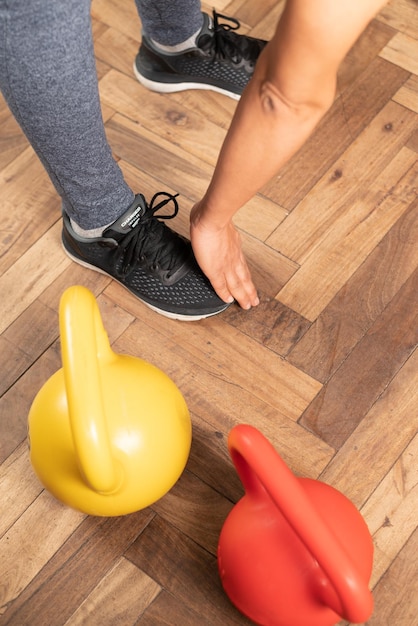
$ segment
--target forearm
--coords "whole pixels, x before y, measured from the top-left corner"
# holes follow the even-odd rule
[[[303,145],[332,103],[335,95],[336,78],[339,64],[353,43],[385,0],[317,0],[288,0],[274,37],[260,57],[254,75],[240,101],[221,150],[212,180],[205,195],[192,215],[192,220],[201,222],[212,229],[221,228],[230,221],[233,215],[263,187],[297,151]]]
[[[260,190],[301,147],[334,100],[338,67],[348,50],[373,16],[383,4],[384,0],[288,0],[275,34],[260,56],[255,72],[240,101],[221,150],[211,183],[204,197],[192,208],[190,231],[193,249],[198,263],[211,282],[220,297],[227,301],[235,298],[244,309],[258,304],[258,297],[241,246],[239,234],[232,222],[233,215]]]
[[[295,104],[286,100],[277,87],[269,81],[266,69],[268,64],[263,59],[239,104],[219,156],[212,180],[202,202],[205,209],[205,219],[210,220],[211,224],[222,226],[232,218],[236,211],[252,198],[257,191],[274,176],[305,142],[332,102],[332,95],[326,102],[324,98],[319,102]]]

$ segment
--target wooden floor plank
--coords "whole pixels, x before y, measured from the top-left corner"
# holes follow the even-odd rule
[[[203,483],[207,484],[233,502],[237,501],[243,494],[242,484],[232,464],[227,445],[227,433],[217,430],[216,426],[206,421],[194,412],[192,416],[192,442],[190,454],[186,467],[188,471],[198,477]]]
[[[17,347],[4,338],[0,336],[0,364],[2,368],[3,375],[0,382],[0,394],[4,394],[31,364],[31,358],[19,347]]]
[[[374,250],[319,316],[291,351],[288,357],[289,361],[302,369],[318,380],[324,382],[333,375],[363,336],[393,298],[418,265],[418,200],[411,204],[409,208],[394,225]]]
[[[49,307],[36,299],[32,304],[27,307],[23,312],[5,331],[2,336],[12,344],[14,344],[16,350],[23,350],[28,357],[35,360],[46,350],[57,337],[57,319],[56,312]]]
[[[375,548],[374,567],[372,578],[372,584],[378,581],[401,550],[417,527],[418,493],[418,468],[415,461],[418,447],[418,436],[417,434],[362,508],[362,513],[373,536]]]
[[[285,2],[283,0],[279,0],[268,14],[262,19],[258,23],[251,31],[251,35],[263,39],[270,40],[274,33],[281,15],[283,11],[285,6]],[[246,0],[246,3],[251,5],[254,4],[251,0]]]
[[[253,309],[244,317],[236,307],[229,308],[224,316],[229,323],[247,335],[252,337],[276,353],[285,357],[290,353],[294,345],[299,345],[301,338],[311,326],[311,322],[276,300],[263,295],[259,306]],[[313,378],[320,380],[316,373],[312,373]]]
[[[56,313],[55,324],[56,329],[58,330],[58,314],[60,299],[65,290],[74,285],[81,285],[87,287],[97,298],[112,279],[102,274],[74,263],[71,263],[62,273],[57,276],[43,292],[39,296],[38,300]]]
[[[416,156],[401,148],[417,127],[417,116],[390,102],[376,117],[358,141],[354,142],[346,152],[317,184],[315,188],[281,224],[266,242],[299,263],[303,262],[319,247],[328,234],[330,226],[344,218],[345,214],[355,211],[357,205],[370,208],[369,202],[382,202],[388,192],[416,162]],[[369,193],[373,193],[373,198],[368,198]],[[368,167],[364,168],[364,162],[368,163]]]
[[[74,531],[83,519],[83,515],[63,505],[55,500],[47,492],[42,492],[38,498],[31,504],[4,536],[0,540],[0,555],[5,584],[1,587],[0,608],[0,614],[4,613],[10,604],[29,584],[41,569]],[[25,555],[25,559],[16,567],[17,558],[19,554]],[[27,528],[31,528],[31,532],[29,534]]]
[[[338,71],[338,80],[337,93],[340,94],[359,79],[359,84],[365,84],[366,79],[376,87],[378,81],[370,80],[372,76],[369,70],[369,66],[377,70],[381,67],[394,71],[396,69],[386,64],[383,66],[377,61],[379,53],[397,33],[396,29],[374,18],[369,24],[362,34],[358,38],[356,45],[352,47],[342,62]],[[383,79],[381,82],[387,89],[390,85]],[[346,94],[344,94],[344,99],[346,102]]]
[[[416,270],[358,344],[331,379],[323,388],[304,413],[300,422],[313,431],[335,448],[340,448],[383,392],[396,374],[408,360],[418,345],[417,329],[418,321],[417,295],[418,291],[418,270]],[[403,323],[399,324],[401,318]]]
[[[187,109],[174,102],[167,97],[156,93],[150,92],[136,81],[112,69],[100,82],[100,92],[102,100],[109,106],[116,108],[127,117],[146,127],[157,135],[181,145],[191,154],[197,156],[203,161],[214,166],[225,135],[225,130],[210,122],[196,115],[191,109]],[[137,103],[141,102],[140,108]]]
[[[381,57],[414,74],[418,74],[418,41],[414,38],[403,33],[398,33],[390,41],[380,54]]]
[[[413,37],[417,38],[417,33],[418,29],[416,17],[416,4],[415,0],[392,0],[384,6],[377,17],[378,20],[391,26],[395,29],[405,33]]]
[[[368,623],[372,626],[378,626],[394,624],[398,624],[406,626],[414,624],[418,611],[418,596],[416,592],[416,582],[418,578],[418,561],[416,557],[418,549],[418,530],[415,530],[410,539],[393,562],[374,590],[375,609],[372,616]]]
[[[94,0],[92,3],[92,16],[101,22],[116,29],[125,35],[139,42],[140,36],[140,30],[141,26],[135,4],[126,0],[119,1],[117,0]]]
[[[204,624],[202,617],[198,612],[194,612],[176,597],[166,591],[162,591],[150,606],[141,616],[137,623],[141,626],[194,626],[197,624]]]
[[[387,387],[379,399],[373,406],[353,433],[337,453],[321,475],[320,478],[344,492],[359,509],[366,501],[376,485],[380,485],[397,460],[404,452],[418,430],[418,415],[416,409],[418,394],[418,350],[416,350],[404,366]]]
[[[279,4],[284,4],[283,0],[266,0],[262,3],[256,3],[246,0],[234,0],[228,3],[228,12],[235,15],[237,19],[253,27],[265,18],[269,17],[271,20],[271,11]]]
[[[164,498],[153,504],[151,508],[158,513],[158,515],[206,550],[216,556],[219,534],[225,520],[233,504],[197,477],[186,470],[177,483]]]
[[[127,516],[117,518],[87,517],[59,504],[45,494],[44,501],[49,500],[52,512],[56,506],[74,521],[73,526],[67,525],[69,533],[67,539],[40,571],[38,575],[10,607],[10,617],[4,622],[13,626],[18,624],[42,626],[46,623],[64,624],[117,563],[124,552],[152,519],[153,514],[147,510]],[[45,523],[51,523],[51,512],[45,516]],[[35,543],[33,552],[39,547]],[[39,536],[40,546],[44,543]],[[56,602],[57,597],[61,598],[60,603]]]
[[[27,140],[22,134],[21,130],[17,123],[7,108],[7,107],[2,96],[0,94],[0,171],[21,154],[27,147]]]
[[[27,148],[6,167],[0,171],[0,192],[3,198],[0,207],[1,231],[0,250],[0,270],[2,274],[18,260],[28,248],[36,242],[40,236],[44,234],[60,216],[60,205],[52,186],[42,166],[31,148]],[[27,220],[16,220],[16,211],[28,218]],[[24,188],[25,193],[21,194]]]
[[[59,244],[61,232],[61,223],[53,227],[10,267],[0,278],[0,291],[6,294],[12,291],[16,294],[16,301],[5,298],[0,301],[0,333],[7,329],[43,291],[46,287],[66,269],[71,263],[70,259],[64,255]]]
[[[404,106],[408,107],[409,109],[418,113],[418,76],[411,76],[411,78],[407,81],[404,84],[397,92],[394,96],[393,100]]]
[[[302,266],[276,296],[282,302],[312,321],[322,312],[339,290],[367,258],[374,248],[409,207],[416,199],[415,181],[418,169],[418,164],[415,153],[404,148],[389,166],[384,169],[360,201],[350,200],[344,209],[341,205],[341,214],[330,218],[327,229],[324,222],[317,225],[322,234],[314,227],[317,234],[315,244],[311,245],[307,244],[303,253],[296,253]],[[404,168],[399,181],[399,167]],[[313,243],[312,234],[306,236]],[[390,183],[394,182],[394,187],[389,187]]]
[[[18,447],[21,442],[26,440],[27,434],[27,421],[30,408],[37,393],[46,381],[61,365],[59,350],[56,343],[46,351],[15,383],[0,399],[0,462],[2,462]]]
[[[202,623],[217,625],[230,624],[244,624],[248,623],[230,604],[222,590],[218,575],[216,558],[190,540],[161,518],[156,517],[149,525],[142,535],[140,541],[135,541],[126,552],[127,557],[170,593],[178,598],[192,611],[199,614]],[[172,575],[171,571],[176,571],[176,576]],[[170,570],[166,567],[170,562]]]
[[[87,623],[92,626],[114,626],[119,623],[128,626],[135,626],[139,617],[153,601],[160,591],[160,586],[140,570],[124,558],[121,558],[105,576],[70,618],[65,622],[66,626],[80,626]]]
[[[26,441],[21,444],[15,450],[0,467],[0,499],[2,503],[2,513],[0,519],[0,537],[3,537],[8,530],[20,517],[25,511],[36,499],[42,491],[42,487],[35,475],[29,461],[28,444]],[[17,500],[14,494],[19,493],[19,497]]]
[[[116,69],[120,72],[132,77],[133,58],[134,60],[139,49],[138,38],[134,39],[126,35],[115,28],[106,28],[104,33],[99,37],[95,37],[95,50],[96,58],[106,64],[109,68],[112,67]],[[99,75],[99,79],[104,77]]]

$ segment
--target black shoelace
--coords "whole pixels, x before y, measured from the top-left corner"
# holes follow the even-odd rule
[[[170,230],[161,220],[173,219],[178,213],[179,208],[176,198],[178,194],[174,195],[164,192],[158,192],[152,198],[149,204],[146,203],[145,211],[136,225],[125,235],[118,242],[117,254],[124,257],[119,273],[123,276],[127,276],[137,265],[145,262],[151,270],[156,271],[160,269],[167,271],[173,271],[182,265],[189,253],[189,249],[184,238]],[[173,213],[166,215],[160,215],[156,218],[154,214],[171,201],[174,206]],[[165,196],[159,203],[155,203],[160,196]]]
[[[214,59],[223,59],[230,58],[232,62],[238,64],[243,60],[249,62],[254,65],[265,43],[253,38],[240,36],[233,32],[240,28],[240,22],[234,18],[220,14],[213,10],[213,37],[209,37],[202,42],[199,46],[205,50],[212,50],[214,54]],[[220,24],[219,19],[227,21]]]

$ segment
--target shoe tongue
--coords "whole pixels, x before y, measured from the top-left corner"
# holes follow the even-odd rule
[[[120,216],[114,223],[110,225],[106,231],[107,234],[115,233],[126,234],[132,230],[138,223],[145,212],[146,208],[144,198],[140,195],[138,195],[132,204],[125,213]]]

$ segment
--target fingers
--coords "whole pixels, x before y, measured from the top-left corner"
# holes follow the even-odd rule
[[[218,296],[226,302],[237,301],[242,308],[247,310],[259,304],[259,299],[245,258],[242,251],[240,236],[232,222],[227,222],[222,228],[204,225],[202,220],[191,220],[191,227],[190,231],[192,247],[198,264],[210,281]]]
[[[251,278],[251,274],[245,261],[245,262],[234,270],[220,276],[219,274],[212,277],[208,276],[211,281],[213,287],[220,298],[226,302],[232,302],[234,299],[243,309],[247,310],[259,304],[259,298],[255,287]]]

